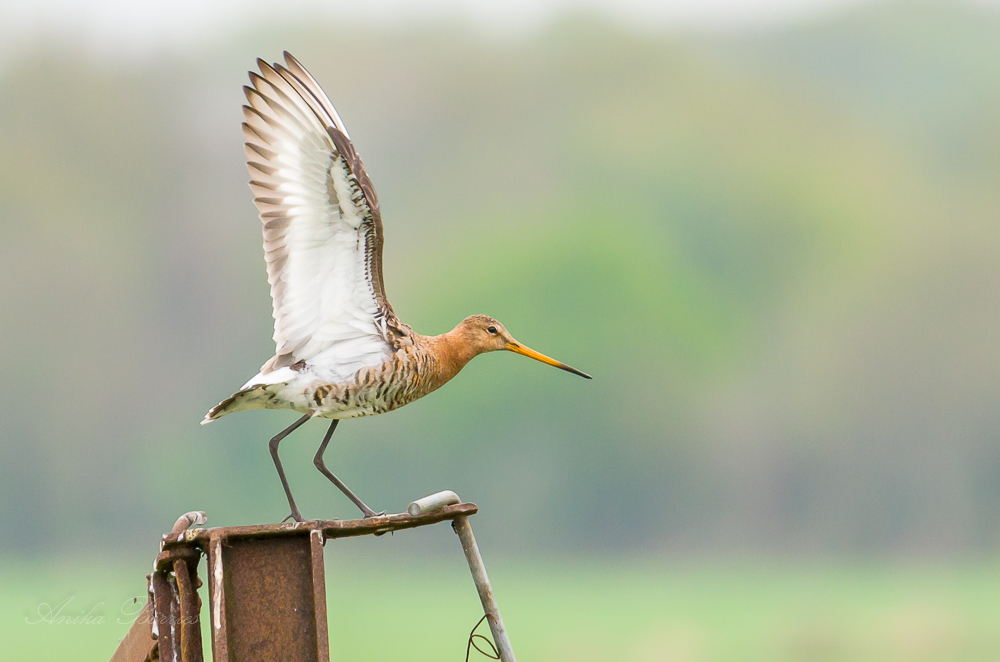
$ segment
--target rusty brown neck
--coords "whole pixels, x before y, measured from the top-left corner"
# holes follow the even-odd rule
[[[466,338],[464,330],[460,325],[451,331],[437,336],[425,337],[426,346],[434,354],[437,364],[436,386],[440,386],[455,376],[468,362],[482,351]]]

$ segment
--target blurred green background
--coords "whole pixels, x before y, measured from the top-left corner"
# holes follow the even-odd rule
[[[591,383],[506,353],[476,359],[450,386],[396,413],[342,424],[327,457],[332,468],[373,507],[400,513],[411,499],[448,488],[483,508],[473,522],[515,646],[524,660],[994,660],[1000,657],[1000,148],[1000,14],[994,5],[953,2],[868,2],[800,20],[717,29],[637,27],[600,14],[565,11],[530,29],[494,32],[458,19],[405,23],[258,19],[192,45],[135,52],[42,32],[0,61],[0,332],[0,638],[22,659],[108,659],[126,629],[119,605],[140,594],[161,533],[185,510],[206,509],[214,526],[279,521],[288,511],[265,444],[295,413],[246,412],[200,428],[203,413],[246,381],[274,351],[258,221],[246,180],[240,125],[246,70],[288,49],[307,65],[334,100],[379,191],[384,216],[386,289],[399,316],[425,335],[447,331],[469,313],[496,315],[523,343],[595,375]],[[329,553],[333,647],[359,659],[460,659],[479,608],[452,533],[443,527],[376,540],[339,542]],[[354,509],[311,466],[324,426],[314,423],[284,442],[281,456],[306,517],[355,517]],[[396,633],[414,647],[359,651],[365,627]],[[61,616],[101,615],[102,623],[38,623],[41,613],[67,599]],[[448,615],[437,629],[418,628],[413,615],[435,609]]]

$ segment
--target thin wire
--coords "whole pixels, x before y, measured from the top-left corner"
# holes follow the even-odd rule
[[[483,655],[491,659],[500,660],[501,658],[498,650],[492,641],[485,636],[477,634],[476,631],[487,617],[485,613],[471,631],[467,645],[466,662],[469,662],[469,658],[471,653],[471,649],[474,648]],[[480,647],[475,639],[480,639],[488,645],[490,650],[489,652]]]

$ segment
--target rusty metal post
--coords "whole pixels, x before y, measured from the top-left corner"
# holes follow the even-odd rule
[[[476,505],[464,503],[452,492],[442,492],[412,503],[408,514],[383,515],[357,520],[315,521],[205,529],[187,527],[207,521],[203,512],[188,513],[179,519],[170,534],[163,535],[153,574],[148,576],[150,600],[143,612],[149,619],[134,624],[113,658],[114,662],[202,662],[197,568],[201,553],[207,553],[210,616],[213,662],[330,662],[323,550],[326,539],[382,534],[451,520],[459,533],[503,662],[515,662],[467,518],[479,511]],[[155,642],[149,647],[150,633]]]
[[[283,536],[213,536],[209,548],[209,585],[212,622],[214,662],[329,662],[322,532],[303,528],[289,531]]]
[[[454,519],[452,525],[460,539],[485,613],[495,642],[499,651],[501,662],[516,662],[513,651],[494,596],[486,571],[484,564],[467,517],[463,516]]]

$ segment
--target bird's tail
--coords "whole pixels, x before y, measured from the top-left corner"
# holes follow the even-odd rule
[[[274,399],[274,394],[266,389],[266,385],[259,384],[244,389],[227,398],[211,409],[209,411],[201,422],[202,425],[212,422],[228,414],[239,411],[269,408],[270,402]]]

